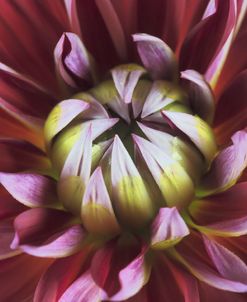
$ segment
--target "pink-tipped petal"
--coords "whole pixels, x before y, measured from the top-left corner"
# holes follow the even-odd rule
[[[114,201],[113,205],[117,215],[123,223],[133,226],[139,227],[148,222],[152,217],[154,213],[154,208],[155,206],[151,199],[145,183],[140,174],[135,164],[118,136],[116,135],[113,143],[111,163],[111,176],[112,192]],[[138,220],[136,219],[136,215],[138,215]]]
[[[89,104],[89,108],[83,113],[81,115],[82,118],[89,119],[102,119],[109,118],[109,114],[106,108],[99,102],[90,94],[89,93],[81,92],[83,93],[78,93],[74,95],[74,98],[79,99]]]
[[[163,205],[164,203],[170,206],[176,206],[181,208],[185,205],[190,201],[194,194],[194,185],[190,177],[183,167],[178,162],[168,155],[162,150],[152,143],[145,139],[136,135],[132,135],[135,143],[139,151],[145,162],[147,167],[151,173],[155,181],[159,187],[164,198]]]
[[[17,246],[24,252],[31,255],[38,257],[55,258],[63,258],[76,253],[82,249],[86,235],[85,231],[84,231],[80,225],[75,225],[66,229],[56,234],[47,240],[47,242],[44,242],[38,246],[27,243],[27,244],[19,242]],[[17,241],[13,241],[11,246],[14,247],[17,243]]]
[[[223,191],[229,188],[235,184],[241,175],[243,171],[247,165],[247,132],[243,130],[235,133],[232,137],[232,145],[222,150],[216,157],[213,162],[209,171],[203,178],[198,189],[198,196],[205,196]]]
[[[29,254],[41,257],[64,257],[72,254],[78,252],[81,248],[85,238],[86,234],[82,227],[79,225],[72,225],[71,227],[72,216],[62,211],[39,208],[27,210],[16,217],[14,224],[15,232],[15,236],[11,244],[11,248],[15,249],[17,247]]]
[[[125,103],[131,103],[132,101],[132,96],[135,88],[141,76],[145,73],[144,69],[137,65],[131,64],[133,65],[125,65],[117,67],[111,70],[111,72],[116,88],[117,89],[120,96]]]
[[[193,112],[209,123],[212,123],[214,115],[214,98],[213,93],[209,85],[201,74],[194,70],[186,70],[181,73],[181,78],[187,80],[186,83],[189,94],[189,99]]]
[[[86,188],[83,198],[81,211],[81,215],[83,224],[88,231],[93,233],[109,235],[110,234],[115,234],[119,232],[120,228],[114,213],[111,202],[105,183],[103,176],[101,167],[98,167],[91,176]]]
[[[146,34],[136,34],[132,36],[134,40],[137,44],[137,49],[144,66],[150,73],[154,79],[159,79],[176,80],[178,75],[177,72],[177,63],[174,55],[171,49],[160,39],[150,35]]]
[[[109,80],[102,83],[97,86],[96,89],[93,89],[90,91],[97,101],[103,105],[107,105],[112,110],[119,116],[123,118],[127,123],[130,123],[129,104],[125,102],[124,101],[120,96],[118,90],[121,87],[116,87],[114,82]]]
[[[67,84],[74,88],[79,87],[89,88],[92,84],[94,76],[93,65],[92,60],[85,47],[78,36],[75,33],[64,33],[58,42],[54,51],[56,65],[60,75]]]
[[[169,95],[171,88],[170,84],[167,83],[169,82],[161,81],[155,81],[153,83],[149,93],[146,98],[143,107],[141,117],[144,118],[151,114],[155,113],[165,107],[165,106],[170,104],[174,102],[174,99],[170,96]]]
[[[71,150],[64,164],[61,174],[61,179],[72,176],[79,176],[85,186],[89,179],[91,170],[91,160],[92,138],[92,124],[88,124],[84,131],[83,130],[81,134]]]
[[[212,163],[211,162],[215,155],[217,150],[216,144],[213,133],[211,129],[206,122],[199,118],[199,117],[188,114],[187,113],[177,112],[162,111],[164,118],[168,120],[171,124],[177,128],[189,137],[191,141],[195,144],[204,156],[208,163]]]
[[[6,189],[15,199],[21,203],[30,207],[58,207],[58,200],[56,190],[56,182],[52,179],[48,177],[36,174],[22,173],[0,173],[0,182]]]
[[[53,138],[63,129],[75,118],[81,113],[89,108],[89,104],[81,100],[73,99],[69,99],[59,103],[51,112],[48,117],[45,124],[44,131],[46,142],[48,146],[50,145]]]
[[[211,240],[204,236],[203,238],[206,249],[208,254],[212,260],[219,273],[225,278],[234,282],[239,283],[240,287],[244,289],[243,291],[247,292],[247,265],[237,256],[226,248],[219,244]]]
[[[189,235],[189,230],[184,221],[175,207],[173,208],[161,208],[159,211],[152,224],[151,246],[155,249],[165,249],[176,244],[185,236]]]

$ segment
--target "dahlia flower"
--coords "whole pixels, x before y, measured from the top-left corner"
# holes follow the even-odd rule
[[[0,12],[0,102],[1,106],[0,209],[0,302],[89,302],[112,301],[145,302],[203,302],[212,301],[237,302],[246,301],[247,283],[247,175],[244,171],[247,165],[247,96],[246,15],[247,1],[243,0],[117,0],[39,0],[2,0]]]

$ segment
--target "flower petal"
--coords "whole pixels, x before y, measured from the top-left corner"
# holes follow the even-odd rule
[[[2,108],[0,106],[0,116],[1,120],[0,135],[3,138],[11,138],[20,140],[24,140],[38,147],[39,149],[44,150],[44,143],[43,134],[33,130],[35,129],[26,126],[20,121],[18,119]]]
[[[129,226],[139,227],[148,222],[152,217],[154,213],[154,205],[151,199],[150,195],[144,182],[128,152],[117,135],[116,135],[113,142],[111,165],[111,179],[113,199],[113,205],[117,215],[122,222]],[[138,220],[136,220],[136,215],[138,215]]]
[[[197,195],[201,197],[209,195],[213,193],[217,193],[225,190],[233,186],[241,175],[243,171],[247,165],[247,131],[238,131],[232,136],[232,140],[233,144],[222,151],[215,158],[209,171],[203,178],[198,189]]]
[[[247,292],[247,280],[246,276],[247,272],[247,267],[242,260],[224,247],[215,242],[211,241],[211,239],[204,239],[204,241],[197,235],[193,234],[182,241],[181,242],[171,254],[186,267],[194,276],[210,285],[219,289],[235,292]]]
[[[71,256],[56,260],[48,269],[43,275],[40,279],[36,288],[34,298],[34,302],[46,302],[47,300],[50,302],[57,302],[58,300],[70,285],[74,281],[81,271],[82,267],[87,259],[90,249],[84,248],[81,252]]]
[[[114,295],[110,297],[110,302],[111,301],[121,301],[133,296],[134,295],[139,292],[142,287],[147,283],[150,275],[151,267],[150,263],[147,263],[149,262],[145,260],[144,254],[140,254],[126,267],[122,269],[119,273],[119,281],[121,285],[121,289]]]
[[[99,136],[109,129],[113,127],[119,120],[118,118],[107,118],[103,119],[97,119],[87,120],[84,122],[78,121],[77,123],[73,124],[65,129],[57,136],[51,149],[51,159],[53,166],[57,171],[59,175],[63,168],[65,162],[71,150],[76,143],[80,148],[84,146],[79,146],[80,142],[79,143],[80,139],[84,138],[90,127],[91,127],[92,137],[92,142]]]
[[[194,69],[203,74],[206,72],[223,47],[228,38],[231,37],[233,29],[236,24],[236,1],[232,1],[228,0],[223,3],[220,1],[211,0],[209,3],[208,9],[202,21],[195,26],[190,32],[184,42],[181,51],[180,57],[181,69]],[[222,62],[218,59],[218,64],[214,66],[214,72],[216,73],[218,65]],[[211,10],[213,3],[215,5],[215,9]]]
[[[55,60],[57,68],[60,73],[60,75],[67,84],[75,88],[80,87],[89,88],[92,84],[94,80],[94,75],[92,59],[80,39],[76,34],[67,32],[68,33],[64,33],[58,42],[54,51]]]
[[[210,163],[215,155],[217,150],[216,144],[213,133],[210,127],[203,120],[196,116],[181,112],[162,111],[162,113],[166,119],[190,138],[190,139],[198,148],[201,151],[208,163]]]
[[[150,35],[146,34],[133,34],[133,39],[137,44],[137,49],[144,66],[149,72],[155,80],[158,79],[163,79],[172,80],[176,81],[178,75],[177,64],[175,57],[171,49],[160,39]]]
[[[194,185],[190,177],[181,165],[171,157],[164,152],[156,146],[148,141],[136,135],[132,135],[135,143],[146,164],[161,191],[167,205],[172,206],[182,207],[188,203],[191,199],[194,194]]]
[[[207,283],[200,282],[199,284],[200,302],[216,301],[220,301],[221,300],[225,302],[233,302],[231,301],[238,302],[245,302],[246,300],[246,294],[242,294],[234,293],[228,291],[220,290],[206,284]]]
[[[149,282],[145,287],[148,297],[147,301],[164,302],[176,301],[177,302],[199,302],[200,300],[196,278],[192,275],[184,270],[183,268],[167,258],[165,254],[157,254],[153,264],[153,266]]]
[[[0,206],[0,219],[2,220],[8,218],[14,217],[15,216],[26,209],[26,207],[17,201],[7,192],[3,186],[1,186],[0,189],[0,201],[1,199]]]
[[[211,124],[213,120],[214,114],[214,98],[213,93],[209,85],[205,80],[203,76],[196,71],[194,70],[186,70],[181,73],[181,78],[187,80],[186,83],[188,87],[190,104],[192,108],[194,113],[198,115],[204,120]]]
[[[118,91],[113,81],[109,80],[101,83],[94,89],[90,90],[90,92],[95,98],[95,99],[103,105],[107,105],[111,109],[118,115],[124,119],[127,123],[130,123],[129,104],[124,102],[124,101],[119,95]]]
[[[120,238],[119,242],[113,241],[98,251],[93,258],[91,266],[91,270],[93,278],[98,286],[102,289],[102,300],[117,301],[125,300],[134,295],[148,282],[151,266],[149,260],[145,257],[146,249],[145,247],[140,248],[140,245],[135,240],[128,238],[130,240],[128,244],[124,243],[124,238],[122,238],[122,243]]]
[[[141,67],[137,65],[131,64],[127,65],[121,65],[111,70],[112,77],[117,90],[120,96],[125,103],[131,103],[132,101],[132,96],[135,88],[140,78],[145,72],[145,70]]]
[[[247,69],[236,76],[234,79],[224,91],[218,100],[216,108],[216,114],[214,123],[216,135],[218,140],[219,144],[225,144],[229,141],[232,134],[233,133],[246,127],[247,123],[247,113],[246,100],[245,96],[247,92],[246,82],[247,80]]]
[[[81,32],[80,25],[78,17],[77,7],[76,0],[64,0],[65,7],[67,12],[72,30],[74,32],[78,35],[81,36]]]
[[[58,207],[58,200],[56,192],[56,182],[52,179],[48,177],[36,174],[22,173],[0,173],[0,182],[13,197],[21,203],[30,207]]]
[[[165,81],[154,81],[151,88],[149,93],[145,100],[145,102],[142,111],[141,117],[144,118],[162,109],[166,106],[176,101],[184,100],[185,96],[185,95],[183,91],[177,86]]]
[[[185,236],[189,234],[189,230],[184,221],[175,207],[171,208],[160,208],[159,212],[155,218],[152,224],[151,246],[155,249],[165,249],[176,244]]]
[[[15,107],[18,111],[30,116],[35,116],[44,119],[52,108],[57,102],[54,96],[53,96],[42,87],[35,82],[31,80],[27,77],[4,64],[0,63],[0,84],[1,88],[0,97],[4,99],[7,103],[13,107]],[[35,101],[35,107],[34,104],[34,99]]]
[[[17,249],[15,250],[11,249],[11,247],[10,246],[14,236],[15,232],[13,225],[13,218],[8,218],[10,219],[5,219],[0,221],[0,234],[1,238],[0,247],[0,260],[9,258],[17,255],[21,253],[21,251]]]
[[[52,53],[53,48],[58,38],[64,31],[68,30],[69,26],[63,2],[52,1],[44,0],[44,3],[28,1],[24,3],[21,2],[11,3],[7,1],[2,2],[0,15],[1,25],[0,32],[1,40],[5,42],[0,46],[0,53],[1,61],[38,82],[53,92],[59,93],[54,72],[54,67]]]
[[[81,213],[83,224],[88,231],[93,233],[106,235],[119,233],[120,228],[114,213],[109,195],[103,177],[101,167],[98,167],[91,176],[86,188],[83,198],[82,204]]]
[[[236,184],[236,185],[231,188],[223,193],[208,197],[206,199],[198,200],[193,201],[189,208],[190,214],[196,223],[192,224],[202,232],[207,233],[214,235],[221,236],[238,236],[242,235],[247,234],[247,212],[246,208],[247,190],[246,191],[247,183],[245,182]]]
[[[203,161],[197,149],[193,145],[183,141],[183,140],[178,137],[175,137],[168,133],[151,128],[139,122],[136,122],[142,131],[147,137],[150,141],[170,157],[179,162],[183,166],[187,173],[188,173],[195,183],[197,183],[198,179],[202,172],[203,168]]]
[[[112,41],[119,56],[122,60],[126,60],[127,56],[127,45],[124,33],[123,28],[116,13],[114,6],[111,1],[107,0],[95,0],[96,4],[100,12],[108,31],[111,37]]]
[[[1,157],[0,158],[0,170],[3,172],[17,172],[25,170],[31,170],[48,171],[50,168],[50,163],[45,153],[33,145],[25,141],[21,140],[12,139],[4,138],[0,138]]]
[[[76,117],[81,113],[89,108],[89,104],[80,100],[74,99],[70,99],[61,102],[52,110],[47,119],[45,124],[44,131],[46,142],[48,146],[50,145],[53,138],[64,128]]]
[[[89,270],[85,272],[78,278],[72,284],[63,294],[59,300],[61,302],[75,301],[88,302],[99,302],[100,300],[100,289],[94,282],[91,276],[91,274],[90,270]]]
[[[29,254],[40,257],[57,257],[55,258],[64,257],[76,253],[82,248],[86,234],[80,225],[72,225],[71,227],[72,216],[62,211],[39,208],[28,210],[17,216],[14,223],[16,233],[11,245],[13,249],[18,247],[22,250]]]
[[[45,259],[34,257],[27,255],[23,254],[11,258],[11,259],[0,260],[0,280],[1,284],[0,291],[0,296],[2,301],[16,301],[17,296],[19,301],[32,301],[33,295],[38,282],[41,276],[46,270],[53,261],[52,259]]]
[[[44,120],[40,118],[30,115],[23,113],[23,112],[7,102],[7,101],[0,97],[0,108],[4,111],[9,115],[22,124],[26,127],[33,131],[37,136],[41,136],[42,134],[42,130],[44,122]]]

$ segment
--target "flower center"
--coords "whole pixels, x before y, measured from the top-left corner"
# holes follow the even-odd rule
[[[66,209],[81,218],[82,222],[89,232],[104,234],[115,234],[124,229],[138,230],[146,227],[152,220],[160,207],[176,207],[183,210],[194,197],[195,186],[215,155],[216,147],[212,131],[208,124],[193,114],[186,91],[177,84],[166,81],[151,81],[143,67],[136,65],[123,65],[113,69],[110,78],[88,91],[74,95],[72,99],[64,101],[57,105],[50,114],[45,125],[45,137],[49,154],[58,178],[58,195]]]

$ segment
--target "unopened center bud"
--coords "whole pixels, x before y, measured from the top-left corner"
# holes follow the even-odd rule
[[[112,70],[110,79],[104,81],[89,91],[74,95],[72,99],[59,103],[50,114],[45,125],[45,133],[48,152],[58,176],[58,194],[66,209],[81,217],[82,222],[89,232],[109,235],[118,233],[123,229],[141,229],[150,223],[160,207],[171,207],[175,206],[179,209],[185,208],[193,198],[195,186],[215,155],[216,149],[213,133],[207,123],[192,113],[186,92],[176,84],[165,81],[154,81],[150,80],[145,70],[137,65],[125,65],[116,67]]]

